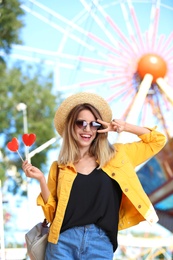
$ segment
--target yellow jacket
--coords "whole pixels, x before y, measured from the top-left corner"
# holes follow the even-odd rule
[[[152,128],[150,133],[139,136],[141,140],[136,142],[124,144],[115,144],[116,152],[114,158],[110,161],[102,168],[105,173],[118,182],[123,192],[119,215],[119,230],[124,229],[137,224],[146,219],[150,224],[157,223],[158,218],[152,205],[148,197],[145,193],[142,187],[135,171],[135,167],[149,159],[160,151],[165,144],[166,140],[165,136]],[[50,191],[50,195],[46,204],[44,202],[40,193],[37,199],[37,205],[41,205],[46,218],[51,224],[48,241],[52,243],[57,243],[65,212],[73,183],[77,175],[77,173],[73,164],[65,165],[57,165],[56,160],[51,166],[48,178],[48,187]],[[58,186],[56,189],[56,178],[57,166],[59,170]]]

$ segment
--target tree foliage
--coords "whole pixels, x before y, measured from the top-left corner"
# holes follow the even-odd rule
[[[24,133],[23,112],[17,110],[17,106],[20,102],[26,104],[28,128],[28,133],[35,133],[37,137],[34,145],[29,150],[33,150],[46,142],[50,139],[55,136],[53,123],[53,119],[57,104],[58,93],[53,94],[52,90],[53,84],[53,79],[51,74],[45,73],[40,64],[38,67],[32,66],[26,66],[25,63],[11,65],[11,68],[8,67],[8,62],[9,54],[13,44],[17,44],[21,43],[19,31],[24,25],[23,21],[24,13],[22,9],[20,8],[21,2],[20,0],[0,0],[0,50],[7,55],[0,57],[0,77],[1,81],[0,88],[0,164],[0,178],[3,182],[6,177],[6,171],[15,166],[17,170],[14,178],[13,179],[15,183],[13,193],[17,192],[17,189],[23,181],[21,174],[21,160],[16,152],[11,152],[7,149],[6,145],[13,137],[17,137],[19,141],[19,151],[23,158],[25,157],[24,153],[25,147],[21,138]],[[32,164],[43,170],[47,160],[47,149],[35,155],[32,159]]]
[[[19,0],[0,0],[0,50],[2,50],[6,53],[10,53],[9,52],[11,48],[12,44],[17,44],[21,43],[21,41],[19,37],[19,32],[20,30],[24,25],[22,21],[22,18],[24,14],[24,11],[20,8],[20,4],[21,4]]]
[[[57,107],[57,100],[58,94],[56,95],[52,93],[52,75],[44,76],[42,71],[39,68],[35,73],[32,67],[27,67],[26,72],[23,72],[20,67],[9,69],[5,68],[1,79],[0,90],[0,130],[1,136],[0,134],[1,141],[0,146],[3,157],[7,168],[11,165],[16,165],[19,170],[21,167],[21,160],[17,153],[9,151],[6,146],[13,136],[18,138],[20,144],[19,149],[20,154],[24,157],[24,151],[25,147],[21,139],[24,132],[23,126],[23,112],[17,110],[17,105],[20,103],[24,103],[27,107],[26,112],[27,110],[28,133],[35,133],[37,137],[35,144],[31,147],[30,151],[40,146],[55,136],[55,133],[53,123],[54,114]],[[47,150],[43,150],[42,152],[35,155],[32,159],[32,164],[42,169],[46,162],[47,158]],[[0,168],[0,176],[3,175]]]
[[[27,114],[28,128],[29,132],[34,132],[37,136],[37,145],[41,145],[55,135],[53,125],[53,119],[55,111],[56,105],[56,96],[52,94],[52,76],[50,75],[45,77],[41,73],[39,76],[37,72],[34,73],[32,67],[27,67],[27,74],[21,72],[20,68],[6,69],[2,78],[0,86],[0,93],[1,91],[0,100],[1,107],[0,120],[1,121],[0,128],[0,132],[3,133],[3,140],[4,138],[3,148],[8,141],[14,136],[19,136],[23,134],[23,116],[22,111],[17,111],[17,106],[20,102],[26,104],[27,108]],[[38,157],[36,164],[40,164],[39,163]],[[45,162],[43,159],[41,161]]]

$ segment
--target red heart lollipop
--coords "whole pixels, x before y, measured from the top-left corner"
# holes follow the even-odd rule
[[[8,149],[11,151],[16,152],[18,150],[19,146],[19,145],[18,141],[16,137],[12,138],[12,141],[8,142],[7,145]]]
[[[22,161],[23,161],[23,159],[20,154],[18,150],[19,146],[18,139],[15,137],[11,139],[13,140],[7,143],[7,147],[10,151],[15,152],[17,152]]]
[[[36,139],[36,135],[33,133],[29,134],[23,134],[22,138],[24,143],[26,146],[30,146],[34,143]]]

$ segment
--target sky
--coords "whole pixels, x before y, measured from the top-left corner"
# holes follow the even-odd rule
[[[91,1],[79,0],[50,0],[40,0],[36,1],[32,0],[23,0],[22,8],[27,12],[24,18],[25,27],[21,31],[20,36],[23,42],[22,46],[14,46],[11,56],[11,63],[21,59],[27,63],[36,64],[40,62],[45,66],[46,71],[54,71],[54,89],[62,91],[65,97],[77,91],[90,91],[98,93],[107,99],[115,95],[115,99],[111,99],[110,104],[114,112],[114,117],[119,117],[127,106],[133,100],[129,94],[125,100],[122,95],[118,95],[125,87],[124,83],[116,87],[108,87],[113,81],[102,81],[109,76],[108,70],[115,69],[114,67],[108,67],[105,71],[105,63],[110,60],[116,64],[121,64],[120,68],[122,71],[124,63],[130,70],[130,65],[126,61],[121,54],[122,42],[128,51],[131,45],[130,36],[131,32],[136,37],[135,27],[130,11],[130,6],[134,7],[136,17],[140,27],[141,36],[145,39],[144,43],[147,43],[145,35],[148,30],[153,26],[151,2],[157,2],[160,13],[158,21],[158,25],[156,34],[158,40],[161,35],[165,35],[166,40],[173,30],[173,0],[155,1],[125,1],[125,5],[119,3],[124,1],[109,0],[95,1],[96,4],[88,11],[87,10],[91,7],[87,5]],[[157,124],[159,121],[152,116],[152,112],[148,107],[146,111],[147,115],[145,123]],[[112,29],[105,18],[105,13],[114,20],[120,32],[119,34]],[[173,113],[172,108],[164,115],[173,133],[172,117],[173,119]],[[116,46],[118,53],[112,57],[105,45],[107,44],[113,48]],[[120,72],[116,71],[116,78],[114,84],[119,84],[118,75],[124,76]],[[104,45],[93,40],[95,35],[104,42]],[[124,42],[121,33],[129,40],[128,44]],[[92,84],[97,80],[101,80],[99,84]],[[160,228],[161,232],[165,234],[166,231]],[[86,58],[91,59],[90,62],[83,59]],[[165,108],[163,102],[163,110]],[[99,6],[96,5],[99,1]]]

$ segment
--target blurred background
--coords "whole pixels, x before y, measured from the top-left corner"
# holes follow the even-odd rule
[[[156,156],[136,169],[144,189],[150,198],[159,216],[159,222],[152,228],[145,222],[135,227],[119,232],[119,246],[115,254],[115,259],[173,259],[173,145],[173,16],[173,0],[123,0],[62,0],[36,0],[0,0],[0,136],[0,235],[1,249],[0,259],[27,259],[25,240],[25,234],[33,225],[43,220],[43,214],[41,208],[36,206],[36,198],[40,191],[38,183],[25,177],[21,168],[22,159],[28,158],[33,164],[41,169],[47,178],[50,165],[57,158],[61,139],[54,130],[53,119],[55,111],[64,98],[76,92],[83,91],[98,93],[108,101],[113,111],[113,118],[121,118],[134,124],[155,127],[167,136],[167,143],[163,150]],[[134,136],[125,134],[118,135],[114,133],[109,135],[110,142],[130,142],[134,140]],[[21,136],[26,133],[36,133],[36,142],[29,146],[24,145]],[[17,152],[10,151],[6,146],[15,136],[19,144]]]

